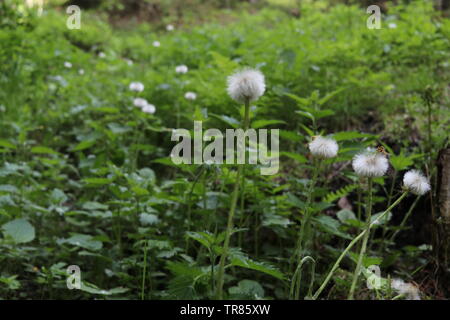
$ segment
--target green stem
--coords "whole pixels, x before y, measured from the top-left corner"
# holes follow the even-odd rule
[[[393,204],[380,215],[362,231],[359,235],[354,238],[338,258],[330,271],[322,284],[316,292],[312,298],[313,300],[317,299],[326,286],[330,280],[332,276],[339,266],[341,261],[359,240],[367,233],[368,233],[372,226],[378,223],[388,212],[392,211],[393,208],[399,204],[408,193],[409,192],[404,192]]]
[[[231,204],[228,219],[227,227],[225,235],[225,239],[223,249],[219,263],[218,278],[216,293],[217,299],[222,300],[223,298],[223,290],[225,267],[225,262],[227,258],[228,254],[230,239],[233,227],[233,220],[237,203],[239,193],[239,189],[241,181],[241,177],[243,174],[244,165],[238,165],[237,175],[232,196]],[[248,129],[249,124],[250,104],[248,98],[245,102],[244,132]],[[244,139],[244,151],[246,145]]]
[[[315,271],[315,267],[316,261],[310,256],[305,256],[299,263],[293,276],[291,281],[290,296],[291,299],[298,300],[300,296],[301,272],[304,263],[308,262],[306,261],[311,261],[311,273],[312,273],[310,281],[310,285],[308,290],[307,297],[311,297],[312,295],[312,288],[314,281]],[[294,292],[295,290],[295,294],[294,296]]]
[[[353,279],[348,297],[349,301],[354,299],[354,293],[361,269],[363,258],[365,254],[370,233],[371,232],[367,231],[364,236],[357,263],[354,274]],[[369,226],[371,222],[372,202],[372,189],[373,183],[372,178],[368,177],[368,201],[367,208],[366,226]]]
[[[141,290],[141,300],[144,300],[145,298],[145,284],[146,276],[147,258],[147,242],[146,240],[144,245],[144,249],[143,264],[144,262],[143,269],[142,281]]]
[[[304,244],[303,244],[306,231],[310,221],[311,215],[312,214],[310,208],[312,201],[312,197],[314,190],[316,182],[320,169],[320,162],[316,165],[314,165],[314,169],[313,174],[309,188],[307,197],[306,206],[304,217],[300,229],[299,236],[297,242],[295,251],[292,259],[300,258],[302,251],[304,248]],[[290,263],[292,264],[293,259]]]

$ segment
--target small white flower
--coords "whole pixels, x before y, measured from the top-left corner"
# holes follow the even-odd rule
[[[414,285],[410,283],[405,283],[403,280],[399,279],[393,279],[391,282],[391,288],[397,291],[399,294],[404,295],[407,300],[421,300],[419,292],[420,292],[418,288]]]
[[[129,59],[125,59],[125,62],[129,65],[127,66],[132,66],[133,65],[133,61]]]
[[[388,160],[385,155],[372,149],[370,149],[365,152],[357,155],[353,158],[352,165],[354,170],[359,176],[370,177],[379,177],[384,175],[388,169],[389,165]]]
[[[154,105],[153,104],[149,104],[147,103],[142,109],[143,112],[151,114],[155,113],[156,109]]]
[[[176,73],[179,73],[184,74],[188,72],[188,67],[185,65],[180,65],[175,68]]]
[[[173,31],[175,29],[173,25],[171,24],[170,24],[166,26],[166,30],[169,31]]]
[[[149,104],[148,103],[146,99],[140,98],[137,98],[133,99],[133,102],[134,106],[141,108],[142,108]]]
[[[191,92],[186,92],[184,96],[186,98],[184,99],[191,100],[196,100],[197,95],[195,94],[197,93]]]
[[[159,41],[153,41],[153,46],[156,47],[160,47],[160,45],[161,45]]]
[[[228,86],[227,91],[230,97],[236,101],[242,103],[247,100],[252,101],[257,100],[264,93],[265,89],[265,82],[264,75],[260,71],[252,69],[244,69],[228,77],[227,82]]]
[[[430,190],[430,186],[429,182],[425,176],[420,172],[416,170],[411,170],[407,172],[406,172],[403,179],[403,183],[405,188],[409,191],[417,195],[422,195],[426,193]]]
[[[85,72],[84,69],[79,69],[78,73],[81,75],[84,75]]]
[[[103,59],[104,57],[105,59],[106,55],[104,52],[99,52],[98,55],[98,57]]]
[[[393,29],[397,28],[397,27],[396,23],[389,23],[388,26],[390,29]]]
[[[68,68],[72,68],[72,63],[66,61],[65,63],[64,61],[64,67]]]
[[[309,148],[312,154],[313,155],[322,158],[332,158],[336,156],[339,148],[337,142],[333,139],[320,136],[315,136],[317,137],[313,137],[313,139],[309,144]]]
[[[144,85],[140,82],[132,82],[131,84],[130,82],[129,88],[131,91],[142,92],[144,89]]]

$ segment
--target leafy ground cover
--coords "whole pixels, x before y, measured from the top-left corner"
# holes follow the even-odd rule
[[[203,121],[203,128],[238,128],[246,110],[227,95],[226,77],[244,66],[261,69],[266,79],[266,93],[250,107],[251,128],[280,128],[280,170],[276,175],[262,176],[258,166],[246,166],[236,207],[225,270],[223,297],[244,299],[347,298],[358,259],[360,241],[343,257],[336,269],[331,269],[345,248],[366,228],[365,220],[371,207],[375,220],[402,195],[402,175],[413,167],[424,172],[431,184],[431,192],[419,198],[409,194],[372,227],[366,252],[362,257],[362,275],[356,282],[355,299],[433,298],[448,298],[448,267],[439,252],[443,242],[434,226],[440,215],[436,197],[438,174],[435,163],[439,150],[448,146],[449,113],[450,21],[434,10],[431,1],[414,1],[408,5],[390,5],[380,30],[366,29],[367,12],[358,6],[332,5],[324,1],[304,4],[300,18],[291,16],[287,10],[269,6],[256,10],[227,11],[227,19],[196,25],[174,25],[172,30],[145,23],[125,28],[112,27],[99,11],[83,11],[81,30],[71,30],[66,27],[67,14],[60,8],[47,9],[41,17],[8,1],[0,3],[0,229],[0,297],[7,299],[90,299],[94,298],[167,299],[211,299],[217,297],[217,280],[233,190],[238,171],[234,165],[174,165],[169,156],[175,142],[171,141],[172,128],[193,129],[194,120]],[[351,166],[352,158],[367,147],[383,146],[389,155],[389,173],[373,179],[360,179]],[[308,146],[313,136],[330,134],[340,146],[336,157],[322,161],[320,172]],[[82,276],[81,290],[67,290],[67,266],[79,265]],[[154,106],[146,110],[135,106],[137,97]],[[305,225],[302,251],[298,253],[297,238]],[[366,286],[366,278],[381,280],[379,286]],[[368,267],[377,266],[382,272],[374,279]],[[133,81],[143,84],[144,90],[131,90]]]

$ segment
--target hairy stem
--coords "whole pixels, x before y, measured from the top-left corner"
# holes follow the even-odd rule
[[[219,264],[218,277],[216,293],[216,298],[222,301],[223,297],[223,290],[225,267],[225,262],[227,258],[228,254],[230,239],[233,227],[233,220],[236,208],[239,193],[239,189],[241,181],[241,177],[243,174],[244,165],[238,165],[237,175],[233,191],[230,209],[228,217],[227,229],[226,229],[224,245]],[[245,103],[244,132],[248,129],[249,124],[250,104],[248,99]],[[245,139],[244,142],[244,151],[245,149]]]
[[[324,289],[330,280],[332,276],[339,266],[341,261],[359,240],[367,233],[369,233],[370,228],[374,225],[378,223],[388,212],[392,211],[393,208],[399,204],[408,193],[404,192],[395,202],[380,215],[362,231],[359,235],[355,237],[345,249],[336,261],[335,263],[322,284],[316,292],[312,298],[313,300],[317,299]]]
[[[357,263],[354,274],[353,279],[348,297],[349,301],[354,299],[354,293],[361,269],[363,258],[365,254],[370,233],[371,232],[367,231],[364,236]],[[368,196],[366,224],[369,227],[371,223],[372,201],[372,187],[373,183],[372,178],[368,177]]]

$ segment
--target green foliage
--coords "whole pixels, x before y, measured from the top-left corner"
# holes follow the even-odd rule
[[[415,1],[410,5],[391,6],[379,31],[366,29],[367,14],[358,6],[331,5],[325,1],[305,1],[300,19],[271,6],[232,11],[212,11],[224,20],[188,25],[202,14],[186,10],[184,23],[169,33],[163,26],[173,20],[170,14],[154,24],[143,23],[129,28],[112,27],[99,11],[83,11],[81,30],[68,30],[64,10],[48,9],[41,18],[18,1],[0,1],[0,297],[7,299],[85,299],[140,298],[142,286],[145,299],[212,299],[225,234],[226,218],[237,173],[231,165],[174,165],[169,156],[174,143],[170,138],[173,127],[192,129],[194,120],[202,120],[204,128],[240,128],[243,109],[226,95],[226,76],[243,66],[259,67],[266,77],[266,93],[251,107],[251,126],[255,129],[280,128],[280,172],[273,176],[260,176],[257,166],[245,166],[244,200],[239,199],[225,281],[227,299],[289,299],[289,284],[293,274],[296,239],[308,211],[312,214],[311,227],[306,230],[306,253],[317,261],[315,287],[325,277],[336,257],[365,224],[356,217],[359,191],[365,192],[365,181],[360,181],[351,169],[350,159],[368,146],[384,145],[397,175],[414,166],[421,168],[430,165],[425,156],[448,145],[448,91],[450,47],[450,23],[433,10],[430,1]],[[385,242],[381,233],[394,231],[403,212],[394,212],[377,227],[376,240],[365,262],[384,265],[403,276],[425,266],[427,250],[412,246],[394,248]],[[338,157],[323,161],[323,171],[311,189],[312,173],[315,167],[307,147],[311,135],[328,134],[339,143]],[[401,188],[401,179],[388,177],[376,179],[376,209],[381,210]],[[78,264],[82,273],[82,290],[66,290],[66,267]],[[433,91],[432,135],[428,141],[423,92]],[[333,278],[335,286],[327,287],[332,298],[350,285],[347,276]],[[133,98],[145,98],[157,108],[154,114],[145,113],[133,105]],[[144,92],[131,92],[128,87],[133,80],[144,83]],[[349,201],[353,210],[337,208],[342,197]],[[177,74],[174,68],[182,63],[189,67],[189,73]],[[105,3],[107,10],[123,10],[116,1]],[[352,269],[353,252],[339,270]],[[187,90],[198,94],[195,102],[184,98]],[[416,209],[428,215],[428,200]],[[173,11],[172,1],[164,3],[163,12]],[[388,290],[381,290],[381,298],[392,298]],[[306,271],[302,283],[313,278]],[[384,22],[394,22],[397,28],[389,28]],[[307,295],[303,283],[300,296]],[[367,209],[362,205],[359,212],[364,215]],[[161,47],[151,45],[157,39]],[[392,181],[392,193],[387,186]]]

